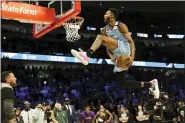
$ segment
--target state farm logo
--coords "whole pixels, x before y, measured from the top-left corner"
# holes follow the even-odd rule
[[[37,11],[35,10],[27,9],[23,7],[7,6],[9,5],[6,4],[1,4],[1,10],[12,12],[23,14],[30,15],[37,15]]]

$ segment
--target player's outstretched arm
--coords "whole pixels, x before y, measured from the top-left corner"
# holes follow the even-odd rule
[[[133,40],[126,25],[122,23],[119,23],[119,27],[121,32],[122,32],[124,36],[128,41],[130,45],[131,55],[132,60],[134,60],[135,56],[135,45]]]

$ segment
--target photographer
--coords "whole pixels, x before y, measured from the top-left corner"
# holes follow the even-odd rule
[[[163,119],[164,121],[163,113],[162,109],[160,108],[162,108],[160,104],[156,104],[154,107],[154,112],[153,119],[153,123],[160,123],[164,122]]]
[[[46,118],[45,122],[46,120],[46,123],[57,123],[59,122],[55,119],[54,114],[54,112],[52,111],[50,106],[47,106],[45,113]]]
[[[161,92],[160,97],[159,99],[150,99],[148,100],[146,105],[145,106],[146,109],[149,115],[150,113],[151,117],[152,115],[153,123],[167,123],[166,116],[165,118],[165,113],[169,111],[170,107],[169,106],[168,94],[164,92]]]

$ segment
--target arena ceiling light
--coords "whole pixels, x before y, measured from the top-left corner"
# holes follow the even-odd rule
[[[148,38],[148,34],[142,33],[137,33],[138,38],[139,37],[143,37]]]
[[[155,34],[154,33],[154,38],[161,38],[162,36],[163,35]]]
[[[88,26],[87,25],[87,30],[91,30],[95,31],[96,29],[96,28]]]
[[[179,35],[175,34],[167,34],[167,36],[171,39],[183,39],[184,37],[184,35],[180,35],[179,33]]]

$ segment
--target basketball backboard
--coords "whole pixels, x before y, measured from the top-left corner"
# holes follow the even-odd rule
[[[45,24],[47,25],[41,24],[33,24],[33,34],[34,38],[38,38],[42,36],[56,28],[61,26],[64,22],[68,21],[71,17],[77,16],[81,11],[81,1],[77,0],[69,1],[58,1],[52,0],[50,1],[40,1],[36,2],[36,5],[41,6],[47,7],[49,8],[53,8],[55,9],[56,17],[54,23],[50,24]]]

